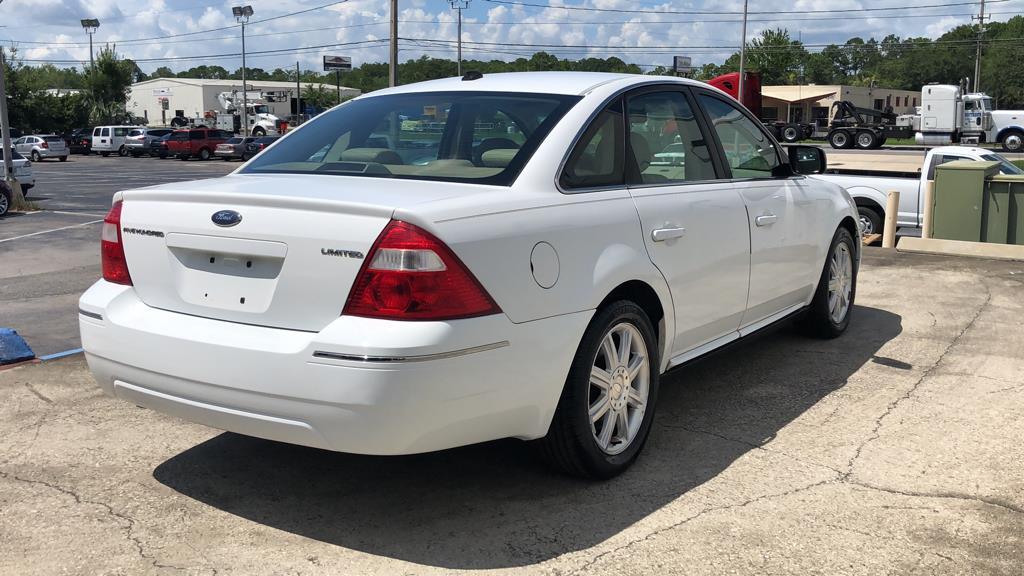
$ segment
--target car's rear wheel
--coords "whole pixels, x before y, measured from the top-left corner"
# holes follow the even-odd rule
[[[66,156],[60,156],[59,159],[60,162],[66,162],[68,158],[68,156],[64,155]]]
[[[555,467],[570,474],[599,478],[610,478],[624,471],[635,459],[646,441],[654,415],[659,383],[659,367],[658,350],[653,328],[647,315],[638,305],[628,301],[618,301],[601,309],[588,326],[572,364],[548,434],[537,443],[541,457]]]
[[[122,157],[126,157],[128,155],[128,151],[126,147],[122,145],[118,150],[118,155]]]
[[[203,161],[209,160],[210,156],[210,151],[204,148],[199,151],[199,159]]]
[[[10,207],[11,203],[11,196],[6,186],[7,185],[0,185],[0,216],[4,216],[8,211]]]
[[[807,334],[821,338],[835,338],[842,334],[848,326],[855,298],[857,270],[856,261],[856,246],[853,237],[846,228],[840,227],[834,235],[814,297],[806,314],[801,321],[802,327]]]

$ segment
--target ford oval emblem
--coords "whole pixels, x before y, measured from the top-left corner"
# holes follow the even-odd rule
[[[214,213],[212,216],[212,222],[218,226],[225,227],[235,226],[240,223],[243,217],[238,212],[231,210],[222,210]]]

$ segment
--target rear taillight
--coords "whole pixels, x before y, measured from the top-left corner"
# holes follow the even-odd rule
[[[116,201],[104,219],[101,234],[101,250],[102,272],[104,280],[114,283],[126,285],[133,285],[127,265],[123,247],[120,223],[120,219],[122,208],[122,201]]]
[[[411,224],[400,221],[391,221],[378,238],[366,258],[349,295],[343,314],[348,315],[399,320],[448,320],[481,316],[502,312],[498,306],[456,255],[441,241],[427,232]]]
[[[44,140],[41,144],[41,148],[45,149],[49,149],[49,144],[45,141]]]

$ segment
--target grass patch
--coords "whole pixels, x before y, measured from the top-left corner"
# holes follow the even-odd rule
[[[1024,169],[1024,160],[1012,160],[1011,162],[1017,166],[1023,169]]]

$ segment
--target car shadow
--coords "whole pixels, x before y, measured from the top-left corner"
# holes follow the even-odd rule
[[[428,454],[399,457],[367,457],[330,452],[224,433],[168,459],[155,469],[154,478],[177,492],[218,509],[273,528],[371,554],[450,569],[488,569],[530,565],[600,543],[715,476],[755,446],[766,443],[781,429],[830,393],[838,389],[887,342],[901,333],[901,317],[883,310],[858,306],[847,334],[830,341],[808,339],[785,327],[756,337],[713,356],[668,373],[663,379],[655,426],[642,457],[625,474],[606,482],[583,481],[553,473],[535,461],[527,444],[512,439]]]

